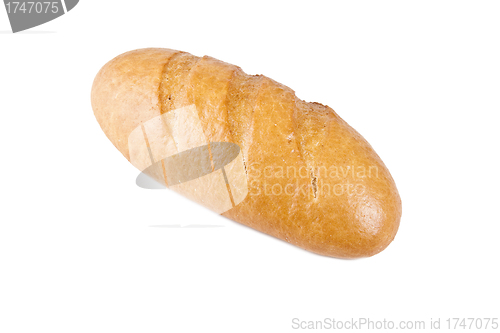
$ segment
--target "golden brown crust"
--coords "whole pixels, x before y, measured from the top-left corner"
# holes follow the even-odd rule
[[[124,53],[106,64],[96,77],[92,90],[92,104],[96,117],[107,136],[126,158],[130,160],[127,140],[133,129],[157,115],[195,104],[207,142],[234,142],[241,147],[246,170],[249,193],[243,202],[222,214],[236,221],[318,254],[343,258],[369,257],[381,251],[395,238],[401,215],[401,202],[394,182],[388,170],[370,145],[329,107],[316,103],[307,103],[297,98],[291,89],[264,76],[248,76],[238,67],[206,56],[201,58],[182,52],[164,49],[145,49]]]
[[[226,102],[228,91],[233,75],[236,70],[236,66],[224,63],[211,57],[205,56],[192,68],[190,75],[188,94],[188,104],[195,104],[197,108],[203,126],[204,132],[209,142],[232,142],[231,132],[229,128],[227,104]]]

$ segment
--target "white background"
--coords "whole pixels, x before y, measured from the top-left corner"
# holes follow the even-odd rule
[[[292,319],[315,320],[369,317],[373,320],[426,320],[441,318],[442,329],[447,317],[499,317],[499,179],[500,3],[496,1],[251,1],[83,1],[63,17],[23,33],[11,34],[6,12],[0,7],[1,210],[0,217],[0,332],[292,332]],[[314,255],[216,215],[169,191],[141,189],[134,184],[138,173],[108,141],[94,118],[89,98],[93,78],[103,64],[123,52],[142,47],[166,47],[214,57],[241,66],[248,74],[263,74],[291,87],[300,98],[329,105],[372,144],[395,178],[403,203],[403,218],[395,241],[383,252],[369,259],[341,260]],[[223,226],[208,228],[169,228],[152,226],[171,224],[198,224]]]

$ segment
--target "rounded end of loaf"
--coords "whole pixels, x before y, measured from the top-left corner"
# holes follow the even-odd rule
[[[283,135],[284,139],[273,144],[265,144],[274,138],[264,137],[258,148],[263,157],[258,163],[249,162],[250,190],[251,195],[239,206],[224,214],[228,217],[314,253],[331,257],[350,259],[374,256],[384,250],[393,240],[398,230],[402,211],[400,198],[395,183],[386,166],[368,142],[329,107],[316,103],[307,103],[297,99],[290,129]],[[282,147],[284,152],[280,156],[275,147]]]
[[[95,77],[91,92],[91,101],[94,114],[103,131],[116,148],[129,160],[128,137],[133,130],[142,123],[160,114],[158,95],[158,88],[160,84],[163,67],[170,57],[179,51],[167,49],[149,48],[130,51],[116,57],[104,65]]]
[[[361,194],[357,194],[354,189],[354,195],[348,196],[344,204],[345,208],[342,213],[342,219],[346,224],[345,231],[341,230],[340,234],[345,234],[341,239],[333,240],[343,252],[336,255],[337,257],[348,258],[356,258],[371,257],[385,250],[393,241],[398,231],[402,214],[402,203],[396,186],[389,172],[380,159],[379,176],[375,179],[369,179],[363,183],[363,189]],[[341,203],[337,204],[343,208]]]
[[[321,212],[315,216],[311,213],[311,218],[305,221],[303,226],[296,236],[279,237],[308,251],[324,256],[345,259],[356,259],[374,256],[387,248],[395,238],[400,224],[401,214],[401,203],[398,193],[394,191],[381,201],[371,196],[358,197],[347,205],[351,208],[339,209],[323,208]]]
[[[344,245],[344,253],[336,256],[344,258],[360,258],[373,256],[385,250],[395,238],[399,227],[401,216],[401,201],[398,192],[393,184],[388,184],[388,188],[387,195],[382,198],[377,195],[370,194],[354,198],[350,202],[352,211],[351,216],[351,225],[353,232],[345,237],[345,241],[338,243]]]
[[[331,109],[317,104],[313,106],[324,113],[312,115],[314,125],[309,125],[310,135],[317,135],[320,139],[311,141],[315,146],[318,142],[322,149],[308,148],[320,157],[310,162],[315,166],[329,166],[328,171],[317,169],[317,185],[318,197],[316,201],[321,203],[316,206],[325,218],[325,225],[323,230],[331,246],[325,246],[326,255],[342,258],[357,258],[368,257],[378,254],[388,247],[395,237],[399,228],[402,211],[402,203],[395,183],[388,169],[371,145],[362,136]],[[321,139],[321,134],[316,130],[323,123],[328,123],[330,128]],[[333,187],[324,189],[320,186],[329,183]]]
[[[401,199],[395,186],[391,179],[384,188],[367,184],[363,195],[353,195],[343,202],[339,200],[334,202],[324,199],[322,204],[313,201],[312,208],[306,215],[302,226],[298,232],[292,231],[295,236],[281,237],[286,239],[293,244],[320,255],[344,259],[354,259],[371,257],[385,250],[394,240],[399,228],[402,211]]]
[[[402,214],[402,203],[396,186],[389,172],[381,160],[377,158],[372,161],[378,168],[378,176],[373,178],[358,179],[357,183],[353,182],[350,193],[343,193],[343,195],[326,197],[319,194],[317,198],[312,200],[309,212],[306,216],[311,224],[311,236],[305,238],[310,243],[302,245],[306,249],[321,255],[346,259],[354,259],[374,256],[387,248],[395,238],[398,231]]]

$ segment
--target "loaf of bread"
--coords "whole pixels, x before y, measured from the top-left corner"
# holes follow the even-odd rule
[[[108,62],[97,74],[92,89],[92,106],[96,117],[105,134],[119,151],[134,165],[168,187],[206,206],[228,218],[317,254],[341,258],[354,258],[371,256],[385,249],[394,238],[399,226],[402,209],[400,197],[389,171],[367,141],[326,105],[301,101],[290,88],[262,75],[247,75],[238,67],[207,56],[197,57],[188,53],[167,49],[150,48],[127,52]]]

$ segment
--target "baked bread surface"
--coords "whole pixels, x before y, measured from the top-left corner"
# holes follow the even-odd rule
[[[92,105],[95,116],[104,132],[119,151],[130,161],[129,136],[134,129],[153,118],[194,104],[205,135],[209,142],[233,142],[241,148],[248,185],[248,194],[243,201],[221,215],[307,250],[323,255],[341,258],[354,258],[371,256],[385,249],[394,238],[398,229],[402,210],[400,197],[389,171],[367,141],[326,105],[301,101],[290,88],[262,75],[247,75],[238,67],[207,56],[197,57],[185,52],[166,49],[149,48],[127,52],[108,62],[96,76],[92,89]],[[158,143],[165,138],[157,137]]]

